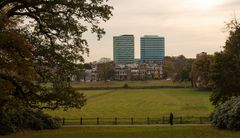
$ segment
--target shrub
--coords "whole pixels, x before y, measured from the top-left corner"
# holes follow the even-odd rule
[[[15,111],[14,111],[11,116],[11,120],[15,125],[19,129],[29,129],[29,128],[34,130],[51,129],[56,129],[61,127],[61,123],[60,123],[59,119],[51,117],[50,115],[46,114],[39,110],[25,109],[19,109]]]
[[[39,110],[35,110],[27,108],[23,108],[19,109],[16,109],[11,111],[5,112],[1,112],[0,115],[0,135],[4,135],[9,134],[16,132],[16,130],[30,129],[35,130],[52,129],[56,129],[61,127],[61,120],[58,118],[54,118],[47,114],[46,114]]]
[[[0,111],[0,135],[5,135],[10,134],[16,132],[16,130],[14,124],[12,124],[10,118],[8,116],[4,111]]]
[[[231,99],[220,105],[215,108],[215,110],[212,115],[212,121],[213,125],[219,128],[224,129],[236,130],[240,130],[240,97],[235,97]]]
[[[128,84],[126,82],[123,87],[124,88],[129,88]]]
[[[22,129],[26,129],[41,130],[43,129],[43,124],[41,120],[36,113],[37,112],[35,112],[31,109],[15,109],[17,110],[13,110],[10,114],[11,122],[15,125],[18,130]]]
[[[52,117],[46,114],[42,114],[41,118],[44,126],[43,128],[46,129],[57,129],[61,127],[62,125],[61,119],[60,118]]]

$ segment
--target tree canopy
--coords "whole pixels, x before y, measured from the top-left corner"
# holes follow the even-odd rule
[[[221,52],[215,53],[213,60],[213,62],[211,68],[210,76],[212,80],[213,84],[213,93],[211,97],[211,100],[215,105],[220,104],[224,102],[234,96],[240,96],[240,23],[235,19],[229,23],[227,27],[229,30],[229,37],[226,41],[224,48],[225,49]]]
[[[82,35],[88,31],[97,35],[99,40],[105,33],[104,29],[99,26],[100,23],[109,20],[112,15],[112,11],[113,7],[107,5],[107,0],[21,0],[1,0],[0,5],[0,83],[1,91],[0,108],[8,109],[9,107],[24,106],[41,109],[55,109],[61,107],[66,109],[71,108],[81,108],[85,103],[85,99],[84,95],[74,91],[69,84],[72,74],[81,67],[80,63],[84,62],[83,54],[88,54],[89,52],[87,40]]]
[[[108,79],[109,80],[113,79],[114,73],[115,64],[114,63],[110,58],[106,58],[104,57],[100,59],[98,64],[97,65],[97,69],[98,77],[100,80],[104,80],[106,83]]]
[[[173,80],[174,81],[182,82],[186,81],[190,81],[191,79],[190,77],[191,67],[194,60],[193,59],[189,59],[185,57],[182,55],[175,57],[166,57],[163,65],[164,71],[164,78],[169,78]]]
[[[203,88],[210,88],[211,84],[211,81],[209,76],[210,70],[210,68],[212,61],[213,56],[203,52],[204,53],[198,54],[196,59],[193,63],[191,73],[192,78],[194,87]]]

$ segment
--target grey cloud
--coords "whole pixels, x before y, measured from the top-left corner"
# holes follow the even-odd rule
[[[240,8],[240,0],[228,0],[224,2],[215,8],[217,9],[215,10],[236,10],[236,7],[238,11]]]
[[[221,32],[224,26],[224,21],[228,20],[231,13],[233,13],[234,9],[240,9],[240,0],[224,0],[223,3],[214,8],[212,8],[207,11],[201,11],[183,3],[191,0],[110,0],[110,5],[113,5],[115,9],[113,13],[114,15],[112,19],[103,25],[107,33],[101,41],[96,41],[96,38],[91,35],[87,36],[89,41],[90,49],[90,56],[86,61],[91,61],[98,60],[102,57],[108,57],[112,58],[112,38],[114,35],[129,34],[135,34],[135,51],[136,57],[140,57],[139,53],[140,36],[150,34],[154,34],[164,36],[166,37],[166,53],[171,56],[183,54],[189,57],[195,57],[196,54],[204,51],[210,53],[221,50],[219,47],[223,45],[227,35]]]

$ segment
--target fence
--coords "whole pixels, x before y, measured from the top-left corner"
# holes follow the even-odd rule
[[[169,117],[164,116],[160,118],[148,118],[150,117],[144,118],[116,118],[118,117],[112,118],[98,118],[100,117],[92,118],[82,118],[82,117],[77,119],[75,118],[69,119],[71,118],[63,118],[62,120],[62,124],[65,125],[150,125],[165,124],[169,124]],[[210,124],[211,122],[209,117],[195,117],[191,116],[193,117],[174,117],[173,121],[175,125],[176,124]]]

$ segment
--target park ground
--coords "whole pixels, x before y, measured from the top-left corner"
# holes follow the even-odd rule
[[[128,118],[132,117],[137,118],[142,118],[151,117],[158,118],[164,116],[168,116],[170,112],[173,112],[175,116],[184,116],[182,117],[191,116],[197,116],[208,117],[213,110],[213,106],[211,104],[209,100],[211,93],[210,91],[200,91],[195,89],[185,88],[162,89],[125,89],[103,90],[82,90],[78,91],[85,94],[87,99],[87,103],[81,110],[77,109],[71,109],[67,111],[60,110],[54,111],[47,111],[50,115],[57,116],[67,118],[78,118],[82,117],[87,118],[94,118],[98,117],[103,118],[112,118],[117,117],[124,118]]]
[[[119,127],[87,127],[67,128],[63,128],[56,130],[33,131],[29,131],[21,132],[9,136],[1,137],[0,135],[0,138],[97,138],[151,138],[240,138],[240,132],[221,130],[214,128],[210,126],[172,126],[174,127],[166,126],[151,126],[145,127],[147,126],[129,127],[121,127],[117,126]]]
[[[81,110],[77,109],[71,109],[67,111],[60,110],[54,111],[44,111],[54,116],[69,118],[76,118],[79,120],[80,117],[87,118],[94,118],[98,117],[107,118],[119,117],[126,118],[132,117],[137,118],[156,117],[169,116],[169,112],[173,112],[175,116],[181,116],[185,117],[190,116],[198,116],[209,117],[214,108],[209,100],[211,93],[210,91],[205,91],[189,88],[183,88],[189,85],[189,83],[177,83],[153,81],[151,82],[106,82],[78,83],[72,84],[74,88],[78,89],[78,91],[85,94],[87,99],[87,103]],[[240,138],[240,132],[229,131],[216,129],[209,125],[194,125],[172,126],[174,127],[164,126],[122,126],[86,126],[66,127],[56,130],[32,131],[19,132],[15,134],[3,138],[70,138],[74,137],[87,138],[130,138],[198,138]],[[121,88],[126,84],[131,87],[146,86],[146,87],[157,86],[181,86],[182,88],[173,88],[133,89],[125,89]],[[109,87],[118,87],[118,89],[81,90],[78,88],[94,88],[102,87],[104,88]]]
[[[94,82],[90,82],[84,83],[86,82],[81,82],[71,83],[72,86],[77,89],[94,88],[123,88],[126,83],[130,88],[145,87],[191,87],[191,83],[189,82],[178,82],[166,81],[160,80],[162,81],[155,80],[157,81],[114,81],[106,82],[102,81]]]

